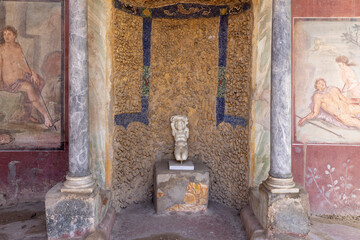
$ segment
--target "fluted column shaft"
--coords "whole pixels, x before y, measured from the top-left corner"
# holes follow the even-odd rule
[[[89,85],[88,68],[88,31],[87,8],[87,0],[70,0],[69,3],[69,172],[68,176],[73,177],[82,177],[90,175],[89,164],[89,109],[88,105],[89,99],[89,93],[88,89]]]
[[[272,56],[271,79],[271,143],[270,176],[276,178],[292,178],[291,169],[291,0],[273,0],[272,34]]]

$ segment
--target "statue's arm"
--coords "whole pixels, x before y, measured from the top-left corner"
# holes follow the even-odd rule
[[[174,122],[173,122],[171,118],[172,123],[171,121],[172,136],[173,134],[174,138],[176,134]]]

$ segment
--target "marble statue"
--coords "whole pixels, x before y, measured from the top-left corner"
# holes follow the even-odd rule
[[[171,121],[172,135],[174,136],[175,142],[175,149],[174,153],[175,157],[176,160],[181,162],[187,160],[188,156],[188,151],[187,140],[189,136],[189,130],[187,126],[188,122],[188,118],[186,116],[176,115],[171,117]]]

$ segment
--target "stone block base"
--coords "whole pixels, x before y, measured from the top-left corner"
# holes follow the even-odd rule
[[[52,240],[57,239],[71,239],[85,236],[87,233],[94,231],[101,220],[102,210],[102,203],[99,189],[97,186],[91,194],[62,193],[61,190],[63,183],[59,183],[47,192],[45,202],[48,239]]]
[[[268,237],[285,236],[292,236],[291,239],[302,238],[308,234],[310,230],[310,213],[308,195],[304,189],[299,185],[295,186],[300,189],[299,193],[272,193],[261,184],[258,189],[253,189],[251,190],[249,202],[253,212],[266,232]]]
[[[115,210],[113,207],[109,207],[102,221],[98,226],[95,232],[90,233],[89,235],[85,237],[85,240],[110,240],[111,236],[111,232],[115,222],[116,214]]]
[[[248,238],[249,239],[253,240],[254,239],[259,239],[259,237],[255,238],[255,236],[265,236],[265,232],[261,225],[259,223],[256,217],[253,212],[249,206],[246,206],[241,210],[240,215],[241,220],[245,231]]]
[[[208,194],[210,181],[209,178],[209,169],[204,163],[194,163],[195,169],[191,171],[173,170],[169,170],[168,162],[160,162],[155,164],[154,189],[154,203],[156,211],[159,214],[171,212],[198,212],[207,210],[208,200]]]

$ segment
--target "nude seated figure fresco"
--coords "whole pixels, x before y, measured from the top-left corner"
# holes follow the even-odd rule
[[[348,98],[344,96],[341,92],[339,88],[335,87],[328,87],[324,79],[320,78],[321,79],[317,79],[314,86],[316,90],[312,98],[312,111],[306,116],[300,119],[298,123],[299,126],[302,126],[305,122],[315,118],[324,120],[336,126],[348,128],[355,128],[360,130],[360,98]]]
[[[185,116],[181,116],[177,115],[171,117],[171,121],[172,135],[174,136],[175,142],[175,149],[174,153],[175,157],[176,160],[181,162],[187,160],[188,156],[188,151],[187,140],[189,136],[189,130],[187,127],[188,122],[188,118]]]
[[[44,119],[44,125],[49,128],[53,126],[53,124],[49,115],[44,107],[39,100],[40,98],[41,91],[45,84],[43,79],[40,78],[34,71],[30,69],[20,45],[16,42],[17,34],[17,30],[11,26],[5,26],[1,32],[5,43],[0,44],[0,73],[1,81],[0,90],[12,93],[21,92],[25,94],[24,105],[25,109],[30,109],[26,111],[31,113],[31,107],[35,107],[42,115]],[[29,115],[29,120],[37,121],[33,119]]]

